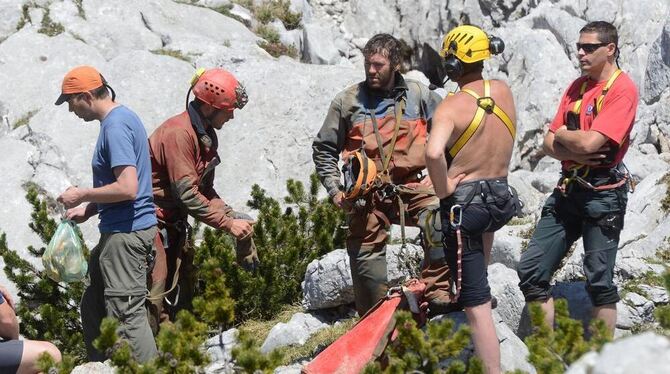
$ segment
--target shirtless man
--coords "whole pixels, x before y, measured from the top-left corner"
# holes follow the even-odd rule
[[[483,60],[502,52],[504,45],[500,39],[489,36],[475,26],[461,26],[452,30],[445,36],[441,53],[445,58],[448,77],[460,86],[460,91],[444,99],[435,112],[433,124],[426,150],[426,164],[437,195],[440,199],[443,238],[446,257],[455,285],[455,300],[463,305],[471,328],[475,350],[484,363],[487,373],[500,373],[500,351],[491,312],[491,296],[487,278],[487,266],[493,241],[493,234],[512,218],[520,208],[516,195],[507,183],[508,168],[514,145],[516,115],[511,91],[505,82],[494,80],[484,80],[482,76]]]

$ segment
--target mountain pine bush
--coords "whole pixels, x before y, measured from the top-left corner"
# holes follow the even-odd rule
[[[20,300],[16,308],[16,313],[21,322],[20,327],[21,334],[28,339],[51,341],[66,355],[76,362],[82,362],[86,356],[79,313],[79,303],[85,287],[84,282],[77,282],[68,284],[55,282],[48,278],[44,272],[39,270],[16,252],[8,248],[5,233],[0,235],[0,255],[4,260],[4,270],[7,278],[16,285]],[[46,246],[54,233],[57,225],[54,219],[50,218],[49,214],[55,211],[56,202],[45,198],[40,200],[41,194],[36,186],[31,184],[26,185],[27,191],[26,197],[32,208],[30,228],[38,235]],[[46,247],[36,249],[31,246],[27,252],[39,259],[44,252]],[[85,248],[85,256],[88,257],[88,250]]]
[[[483,365],[478,358],[472,356],[467,365],[459,359],[462,351],[471,344],[471,335],[469,327],[461,326],[458,330],[454,329],[455,323],[453,319],[446,318],[438,322],[429,322],[424,331],[418,327],[410,312],[406,311],[397,311],[395,317],[398,334],[397,339],[389,344],[385,351],[387,358],[381,361],[388,361],[383,366],[379,361],[369,365],[364,369],[365,374],[433,373],[447,373],[451,374],[462,373],[475,374],[484,373]],[[452,360],[446,363],[448,359]]]
[[[283,305],[298,302],[302,294],[300,285],[309,262],[326,253],[344,245],[344,231],[340,228],[344,214],[327,200],[318,198],[319,185],[317,175],[312,175],[308,192],[300,181],[287,180],[287,195],[283,201],[288,208],[282,210],[281,204],[255,185],[248,206],[258,212],[254,236],[261,262],[259,268],[252,274],[235,265],[234,243],[228,234],[206,228],[195,259],[199,280],[192,306],[193,315],[185,311],[179,314],[174,324],[163,324],[156,341],[162,354],[156,362],[142,366],[133,361],[129,349],[115,335],[114,321],[105,322],[98,344],[107,349],[119,371],[128,373],[153,372],[165,367],[198,367],[207,362],[200,351],[208,331],[213,332],[248,318],[270,319],[279,312]],[[79,303],[85,287],[84,281],[67,284],[54,282],[29,262],[7,246],[6,237],[3,233],[0,237],[0,254],[3,258],[8,279],[16,284],[20,301],[17,306],[17,315],[21,321],[21,332],[28,339],[48,340],[56,344],[64,355],[63,363],[54,370],[67,374],[75,365],[85,361],[86,356],[79,313]],[[47,245],[58,224],[50,217],[57,213],[57,203],[35,185],[26,184],[27,198],[33,209],[30,227]],[[37,258],[43,254],[45,247],[37,249],[29,247],[28,252]],[[45,357],[42,368],[54,366]]]
[[[599,319],[593,319],[590,324],[591,338],[587,341],[584,336],[584,329],[581,321],[569,318],[568,304],[565,299],[555,299],[555,329],[551,329],[544,321],[544,313],[538,303],[529,303],[529,311],[534,332],[524,340],[529,350],[529,360],[535,367],[539,373],[555,374],[564,373],[568,366],[589,351],[598,350],[606,343],[612,340],[611,333],[603,321]]]
[[[222,274],[226,290],[235,301],[234,314],[236,323],[252,318],[257,319],[269,319],[277,315],[281,310],[283,305],[299,302],[302,296],[301,285],[308,264],[313,260],[335,249],[344,247],[345,232],[340,226],[344,220],[344,214],[327,199],[318,199],[319,184],[318,179],[313,173],[308,192],[300,181],[287,180],[287,195],[284,200],[285,210],[277,200],[270,197],[257,185],[252,186],[251,200],[247,203],[249,207],[257,212],[257,219],[254,228],[254,239],[261,263],[254,273],[247,272],[235,264],[234,242],[229,235],[222,232],[206,228],[203,235],[203,239],[196,251],[194,263],[199,270],[198,276],[200,290],[205,290],[214,283],[220,283]],[[213,302],[207,297],[207,303]]]

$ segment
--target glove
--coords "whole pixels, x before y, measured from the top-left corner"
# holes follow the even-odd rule
[[[257,253],[256,247],[251,235],[244,239],[237,241],[236,250],[236,260],[237,264],[246,270],[251,272],[255,271],[258,267],[260,263]]]

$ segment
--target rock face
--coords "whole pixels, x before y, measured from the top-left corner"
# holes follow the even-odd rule
[[[618,374],[638,372],[642,371],[652,373],[667,373],[670,366],[670,340],[664,336],[656,335],[650,331],[640,335],[625,338],[605,345],[599,353],[593,352],[586,355],[576,362],[567,370],[565,374]]]
[[[353,285],[350,271],[349,258],[345,249],[339,249],[329,253],[320,259],[312,261],[307,267],[306,274],[302,286],[304,296],[302,304],[308,310],[325,309],[350,303],[354,301]],[[390,285],[394,285],[409,277],[413,276],[412,269],[405,265],[407,261],[415,265],[419,262],[415,260],[423,257],[423,253],[420,247],[409,243],[406,249],[402,249],[402,245],[387,245],[387,278]]]
[[[488,277],[492,295],[498,299],[498,305],[495,310],[500,319],[512,331],[516,333],[518,332],[521,317],[525,302],[523,295],[518,286],[519,279],[515,271],[501,264],[494,264],[489,266],[488,271]]]

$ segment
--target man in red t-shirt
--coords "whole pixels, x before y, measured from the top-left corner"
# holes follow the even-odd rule
[[[544,205],[541,216],[527,250],[523,254],[518,267],[519,283],[527,302],[540,301],[547,324],[553,327],[554,311],[550,282],[552,276],[574,242],[581,236],[584,244],[584,268],[587,290],[594,306],[593,316],[604,320],[612,332],[616,322],[616,304],[620,299],[613,281],[613,270],[626,208],[629,176],[625,167],[621,162],[629,146],[629,135],[634,123],[638,99],[636,86],[627,75],[619,70],[615,61],[619,53],[617,30],[612,24],[602,21],[587,23],[581,30],[577,50],[583,76],[574,81],[564,94],[555,117],[544,139],[545,154],[562,161],[562,176],[556,189]]]

